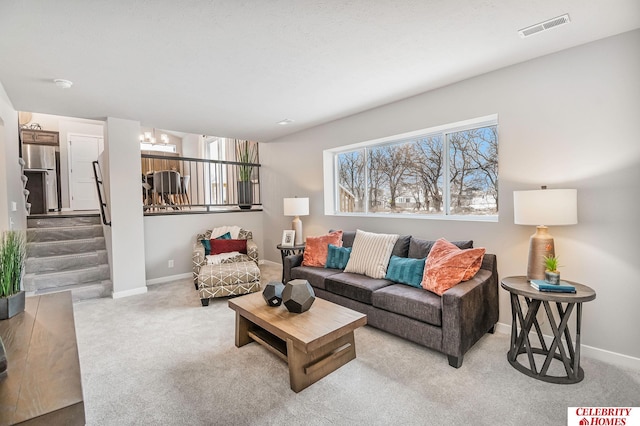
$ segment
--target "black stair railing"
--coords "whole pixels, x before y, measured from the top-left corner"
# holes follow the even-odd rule
[[[100,209],[102,221],[103,225],[111,226],[111,221],[107,219],[107,213],[108,207],[105,201],[104,190],[104,186],[100,166],[98,161],[93,161],[92,163],[99,201],[100,205]]]

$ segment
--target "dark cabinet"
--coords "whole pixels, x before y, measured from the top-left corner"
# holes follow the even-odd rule
[[[47,205],[47,192],[46,179],[47,173],[45,170],[39,171],[29,170],[25,170],[24,174],[28,179],[26,184],[26,188],[29,192],[27,201],[31,204],[30,214],[40,214],[47,213],[48,210]]]
[[[27,143],[45,145],[52,145],[59,146],[59,132],[42,130],[21,129],[21,140],[23,144]]]

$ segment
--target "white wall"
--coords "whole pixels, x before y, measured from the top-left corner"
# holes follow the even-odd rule
[[[258,246],[259,257],[263,259],[263,243],[262,212],[256,211],[220,213],[181,215],[144,216],[145,260],[146,276],[147,280],[160,280],[177,275],[191,274],[192,270],[191,254],[196,235],[218,226],[231,225],[236,225],[252,231],[254,239]],[[174,260],[174,268],[168,268],[168,260]]]
[[[26,229],[26,216],[25,203],[21,178],[21,170],[18,162],[19,154],[18,115],[0,82],[0,232],[10,229],[11,224],[14,229]],[[17,211],[11,211],[12,202],[16,203]]]
[[[112,224],[111,228],[105,227],[105,237],[110,253],[113,296],[119,297],[146,292],[145,261],[144,230],[141,191],[141,171],[139,141],[138,137],[140,132],[139,122],[109,117],[107,121],[107,134],[103,159],[101,164]]]
[[[500,277],[526,274],[528,240],[535,228],[513,225],[513,190],[537,188],[544,183],[551,188],[578,188],[579,225],[552,228],[564,278],[587,284],[597,291],[597,299],[584,305],[582,337],[587,352],[596,356],[608,351],[636,358],[632,363],[640,367],[640,341],[637,330],[640,319],[638,278],[640,274],[640,228],[637,221],[637,196],[640,192],[640,54],[640,29],[503,69],[261,145],[265,258],[279,262],[279,253],[274,246],[280,242],[282,229],[290,228],[290,218],[283,216],[282,199],[294,195],[310,197],[310,216],[303,217],[305,235],[317,235],[331,228],[356,229],[407,234],[425,238],[471,239],[497,256]],[[322,150],[330,148],[487,115],[499,114],[499,143],[500,215],[498,223],[382,218],[351,218],[323,215]],[[500,289],[500,323],[510,325],[511,313],[507,293]]]

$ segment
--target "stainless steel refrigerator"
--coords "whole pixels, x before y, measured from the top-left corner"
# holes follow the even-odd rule
[[[46,183],[47,205],[48,210],[58,210],[58,187],[56,161],[56,146],[32,144],[23,144],[22,151],[23,158],[25,162],[24,170],[46,171]]]

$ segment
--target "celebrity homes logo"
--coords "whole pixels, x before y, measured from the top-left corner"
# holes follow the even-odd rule
[[[640,426],[640,407],[569,407],[568,410],[567,424],[570,426],[579,425],[592,426]]]

